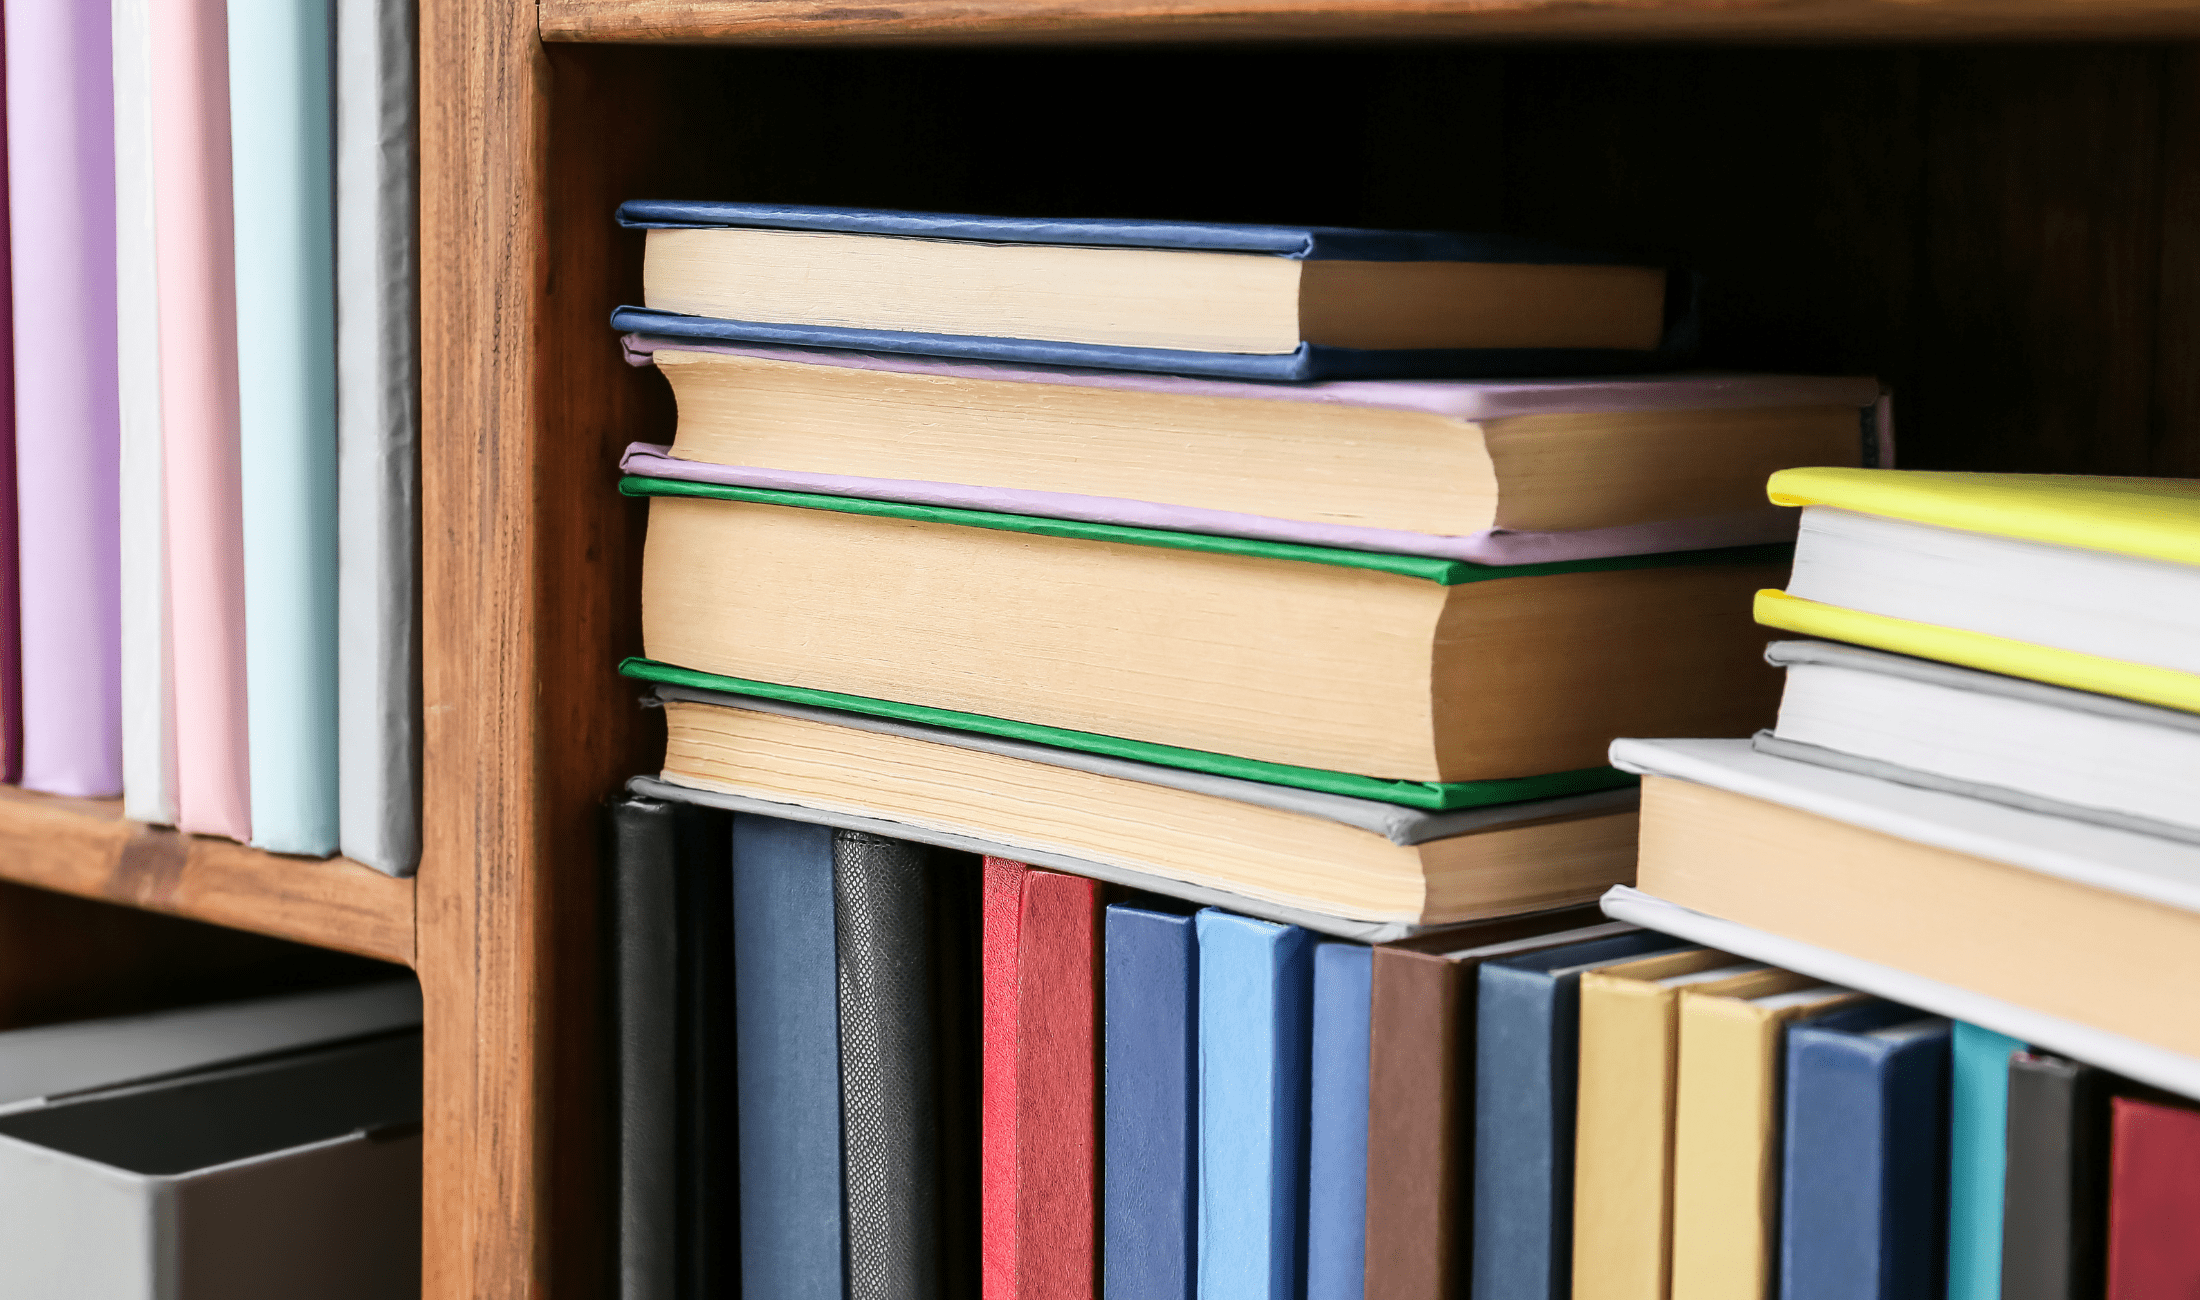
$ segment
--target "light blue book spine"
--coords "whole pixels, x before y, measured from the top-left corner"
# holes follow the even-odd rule
[[[1949,1191],[1948,1300],[2000,1300],[2009,1057],[2025,1044],[1971,1024],[1958,1022],[1953,1027]]]
[[[337,556],[332,60],[330,7],[326,0],[228,0],[228,29],[236,268],[250,790],[254,845],[279,852],[326,856],[339,847],[336,660]]]
[[[418,338],[416,13],[412,0],[336,0],[337,390],[338,647],[337,654],[341,849],[346,856],[392,875],[411,875],[420,854],[420,739],[418,521],[419,347]]]
[[[1301,1294],[1304,1272],[1312,935],[1308,931],[1209,909],[1198,913],[1200,1122],[1198,1284],[1199,1300],[1293,1300]]]
[[[1365,1300],[1365,1278],[1372,976],[1372,949],[1355,943],[1320,943],[1313,958],[1306,1296],[1310,1300]]]

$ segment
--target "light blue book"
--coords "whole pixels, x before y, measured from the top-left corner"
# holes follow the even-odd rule
[[[1207,908],[1195,917],[1199,949],[1199,1151],[1198,1294],[1201,1300],[1294,1300],[1302,1292],[1305,1261],[1304,1217],[1309,1094],[1312,933]]]
[[[1372,977],[1372,949],[1360,944],[1323,942],[1314,949],[1313,971],[1307,1231],[1307,1300],[1364,1300],[1365,1281]]]
[[[1999,1300],[2001,1289],[2003,1199],[2006,1157],[2007,1092],[2010,1055],[2025,1046],[2020,1041],[1959,1021],[1953,1028],[1947,1300]]]
[[[277,852],[327,856],[339,848],[337,728],[337,548],[332,59],[330,6],[293,0],[228,0],[228,30],[234,218],[249,760],[253,844]]]

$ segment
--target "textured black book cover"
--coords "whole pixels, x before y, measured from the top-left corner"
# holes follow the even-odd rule
[[[2003,1300],[2098,1300],[2105,1290],[2109,1100],[2112,1077],[2093,1067],[2046,1054],[2019,1053],[2011,1058],[2008,1086],[2002,1281]]]
[[[691,805],[625,795],[611,804],[609,817],[610,973],[614,1022],[619,1284],[621,1300],[715,1300],[737,1294],[737,1247],[734,1235],[733,1050],[731,991],[731,815]]]
[[[848,1300],[928,1300],[974,1293],[976,1216],[977,989],[976,858],[846,829],[833,836]]]

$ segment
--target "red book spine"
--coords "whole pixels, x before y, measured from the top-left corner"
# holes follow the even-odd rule
[[[2200,1293],[2200,1112],[2128,1098],[2114,1098],[2113,1104],[2113,1142],[2109,1220],[2107,1300],[2186,1300]]]
[[[1017,1065],[1019,961],[1023,887],[1028,868],[1019,863],[988,857],[983,863],[982,932],[981,1281],[983,1300],[1017,1300]]]
[[[1020,1030],[1017,1042],[1017,1294],[1021,1300],[1092,1300],[1097,1295],[1099,1174],[1098,1111],[1101,902],[1099,883],[1080,877],[1031,870],[1025,878],[1019,994]]]

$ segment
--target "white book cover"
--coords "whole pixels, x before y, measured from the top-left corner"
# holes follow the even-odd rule
[[[338,414],[338,729],[341,852],[388,875],[411,875],[420,854],[420,713],[417,556],[419,386],[417,205],[416,12],[412,0],[336,0],[336,118]]]

